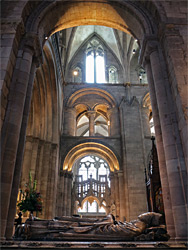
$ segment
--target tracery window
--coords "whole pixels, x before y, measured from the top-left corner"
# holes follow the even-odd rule
[[[101,197],[105,197],[104,196],[106,185],[110,188],[110,181],[108,177],[110,172],[108,164],[105,160],[99,157],[93,155],[89,155],[84,157],[79,161],[78,165],[77,174],[77,179],[82,180],[83,183],[88,180],[91,179],[98,181],[97,183],[93,183],[92,185],[92,189],[94,190],[95,197],[98,197],[100,191],[100,193]],[[83,205],[83,207],[78,209],[79,214],[80,213],[106,213],[106,212],[105,208],[106,204],[104,200],[100,208],[99,205],[95,199],[91,202],[88,200],[86,200]],[[89,190],[89,187],[87,183],[83,185],[83,192],[86,198]],[[99,183],[101,184],[103,185],[99,185]]]
[[[103,159],[96,156],[90,155],[92,156],[87,156],[81,159],[79,163],[78,171],[78,175],[83,177],[82,178],[83,180],[87,180],[92,176],[93,179],[97,180],[101,180],[101,176],[105,176],[104,175],[108,176],[110,172],[109,169],[109,167],[106,161]],[[108,180],[108,182],[110,186],[110,182]]]
[[[88,44],[86,52],[86,82],[89,83],[104,83],[106,82],[105,77],[105,69],[104,52],[103,48],[98,39],[94,38]]]

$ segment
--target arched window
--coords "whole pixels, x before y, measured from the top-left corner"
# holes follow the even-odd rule
[[[118,83],[118,79],[117,70],[114,66],[110,66],[108,70],[109,79],[109,83]]]
[[[106,213],[105,206],[106,208],[106,202],[102,201],[101,208],[94,197],[90,197],[90,192],[92,192],[95,197],[99,197],[99,193],[104,198],[107,186],[110,187],[110,183],[109,176],[110,170],[107,162],[103,159],[97,156],[91,155],[89,155],[84,157],[78,162],[77,166],[77,179],[81,179],[83,194],[86,199],[84,203],[82,208],[78,208],[78,212],[81,213]],[[93,180],[92,185],[92,191],[91,190],[90,181],[95,179],[95,183]]]
[[[105,77],[105,68],[104,55],[104,51],[102,46],[98,40],[99,39],[93,38],[88,44],[86,52],[86,82],[89,83],[104,83],[106,82]]]
[[[96,156],[90,155],[92,156],[86,156],[81,159],[79,163],[78,170],[78,175],[83,177],[81,178],[84,180],[88,180],[92,175],[92,178],[99,181],[102,180],[102,181],[105,179],[101,179],[102,177],[100,176],[106,175],[108,178],[108,176],[110,172],[109,167],[106,161],[103,159]],[[108,179],[108,183],[110,183],[109,181]]]
[[[93,123],[94,129],[94,136],[109,136],[108,127],[109,127],[108,122],[104,117],[97,112],[95,114],[94,121],[94,125]],[[90,116],[89,118],[87,111],[86,114],[82,116],[79,120],[77,124],[77,130],[76,135],[79,136],[89,136],[89,122]]]
[[[76,135],[79,136],[89,136],[89,118],[85,115],[83,115],[79,120],[77,124],[77,128]]]

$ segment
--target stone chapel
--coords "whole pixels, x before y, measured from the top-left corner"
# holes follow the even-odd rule
[[[88,218],[102,218],[111,213],[119,220],[128,221],[136,219],[139,214],[149,211],[162,213],[171,239],[180,240],[187,240],[187,176],[188,164],[187,160],[188,146],[187,140],[188,100],[187,86],[188,82],[187,53],[188,36],[187,15],[187,1],[143,0],[54,0],[42,1],[22,0],[10,1],[2,0],[1,5],[1,239],[11,239],[13,235],[15,218],[19,210],[17,204],[23,198],[21,190],[25,190],[31,176],[36,183],[36,189],[42,196],[42,213],[36,216],[45,219],[52,219],[57,216],[70,216],[75,215]],[[29,217],[26,211],[23,215],[23,221]]]

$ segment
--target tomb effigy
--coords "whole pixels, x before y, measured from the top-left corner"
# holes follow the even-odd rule
[[[22,225],[18,227],[15,233],[15,239],[30,240],[86,240],[115,240],[138,241],[142,240],[146,241],[150,241],[155,240],[165,241],[169,239],[165,226],[161,222],[162,215],[157,213],[151,212],[138,215],[138,219],[128,222],[116,221],[114,215],[109,215],[103,219],[94,219],[83,218],[72,216],[55,217],[53,220],[43,220],[35,218],[33,220],[29,219]]]

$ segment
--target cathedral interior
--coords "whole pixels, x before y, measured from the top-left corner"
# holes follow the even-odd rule
[[[36,184],[36,189],[42,196],[42,211],[33,215],[43,219],[52,219],[58,216],[79,216],[83,218],[103,218],[111,213],[119,221],[128,221],[136,219],[138,215],[147,212],[162,213],[169,236],[175,240],[187,240],[187,145],[187,102],[187,39],[188,35],[187,24],[187,1],[147,0],[143,1],[109,0],[80,0],[17,1],[2,1],[1,30],[1,239],[7,240],[13,238],[15,219],[19,211],[18,203],[23,199],[23,192],[27,187],[30,177]],[[23,223],[28,217],[30,212],[23,212]]]

